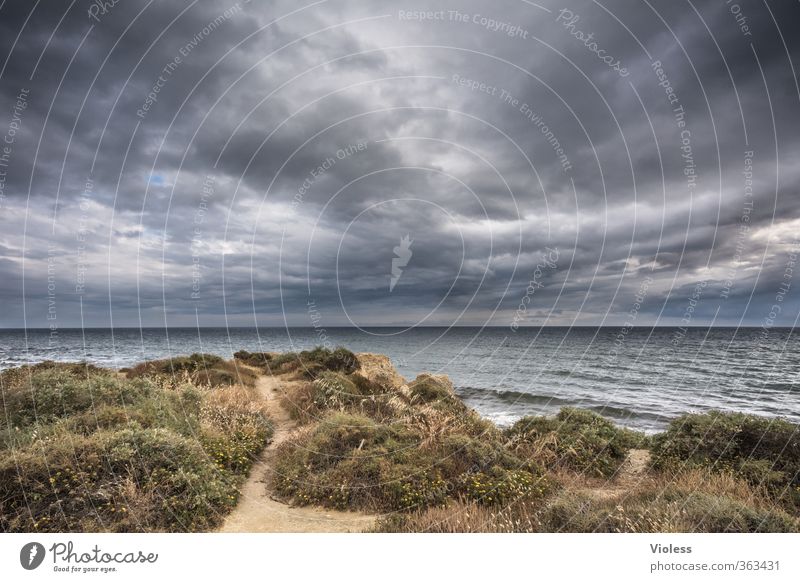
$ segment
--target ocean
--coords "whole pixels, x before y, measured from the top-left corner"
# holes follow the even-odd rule
[[[527,328],[446,328],[420,327],[411,329],[397,328],[232,328],[62,329],[53,334],[48,330],[0,330],[0,369],[47,360],[66,361],[86,360],[97,365],[118,368],[146,360],[203,351],[230,358],[235,351],[297,351],[318,345],[387,354],[404,377],[411,378],[424,371],[449,375],[462,399],[484,416],[504,426],[527,414],[553,414],[563,406],[575,406],[595,411],[622,425],[650,432],[661,431],[671,419],[683,413],[715,409],[748,412],[800,422],[800,340],[793,330],[785,328],[636,328],[625,330],[619,327]]]

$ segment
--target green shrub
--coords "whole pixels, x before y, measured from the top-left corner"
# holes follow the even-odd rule
[[[313,379],[326,370],[346,374],[351,374],[361,368],[360,364],[354,353],[342,347],[338,347],[332,351],[323,347],[317,347],[311,350],[303,351],[299,353],[287,353],[274,357],[269,364],[271,371],[285,372],[298,371],[306,378]]]
[[[409,385],[410,392],[412,397],[412,402],[417,402],[428,403],[441,400],[448,400],[455,397],[451,387],[443,380],[434,376],[426,374],[421,374],[413,381]]]
[[[298,441],[285,443],[277,450],[275,487],[278,493],[301,504],[316,503],[337,508],[358,507],[365,509],[396,509],[402,507],[403,483],[412,483],[422,470],[410,464],[416,461],[424,466],[430,460],[424,455],[403,455],[404,450],[414,446],[410,434],[401,427],[378,424],[368,417],[352,414],[332,413],[321,421],[316,428]]]
[[[505,432],[513,448],[524,456],[529,456],[551,467],[561,467],[595,476],[608,478],[615,474],[625,460],[630,449],[642,443],[643,435],[616,426],[610,421],[593,412],[565,407],[554,418],[542,417],[526,417],[520,420]]]
[[[345,374],[351,374],[360,369],[360,364],[354,353],[342,347],[337,347],[332,352],[322,348],[315,349],[316,355],[312,359],[316,360],[323,364],[327,370],[341,372]]]
[[[268,352],[249,352],[245,350],[241,350],[234,353],[234,359],[250,366],[263,370],[268,371],[273,359],[273,354]]]
[[[141,413],[138,409],[113,405],[99,405],[90,410],[71,416],[62,425],[71,432],[82,435],[87,436],[98,430],[110,429],[134,423],[145,428],[152,426],[150,422],[150,417]]]
[[[466,494],[485,504],[506,503],[514,497],[543,494],[546,483],[543,473],[534,463],[524,462],[504,449],[498,438],[480,440],[464,434],[444,434],[430,440],[414,426],[401,422],[382,424],[366,416],[349,413],[331,413],[313,430],[295,440],[283,444],[276,453],[276,474],[274,485],[278,494],[299,504],[314,503],[337,508],[358,508],[375,511],[407,510],[444,504],[448,499]],[[474,480],[487,480],[489,474],[493,480],[485,493],[472,486]],[[423,438],[428,440],[422,447]]]
[[[234,480],[211,462],[199,444],[165,429],[126,428],[115,432],[98,431],[88,437],[69,436],[48,443],[46,447],[34,447],[16,452],[14,456],[0,456],[0,530],[21,532],[106,531],[204,531],[217,524],[221,513],[234,506],[237,494]]]
[[[358,375],[351,375],[347,376],[340,372],[322,371],[312,383],[313,391],[313,402],[319,417],[325,410],[345,410],[349,408],[361,408],[365,405],[368,410],[373,410],[377,413],[379,407],[369,406],[369,402],[374,403],[385,398],[375,398],[383,396],[385,392],[384,388]],[[360,410],[353,410],[353,412],[360,412]]]
[[[184,384],[163,388],[155,377],[128,379],[105,373],[82,375],[74,367],[44,366],[4,375],[3,394],[10,423],[3,426],[0,453],[0,531],[204,531],[214,527],[237,500],[237,485],[273,432],[262,399],[255,391],[236,386],[207,390]]]
[[[220,357],[212,354],[195,353],[189,356],[180,356],[172,358],[145,362],[124,371],[128,378],[158,378],[170,382],[166,387],[172,387],[188,382],[215,387],[231,386],[237,384],[248,386],[254,386],[258,374],[248,368],[237,365],[236,361],[227,361]]]
[[[495,465],[488,473],[479,472],[463,476],[461,489],[466,497],[483,504],[490,505],[505,506],[514,501],[522,498],[531,499],[545,497],[551,487],[549,483],[541,474],[533,473],[528,470],[504,469]]]
[[[402,395],[398,392],[371,380],[358,373],[347,375],[340,372],[321,370],[313,381],[296,383],[281,396],[281,404],[289,412],[291,417],[303,424],[318,420],[330,411],[347,412],[367,416],[379,422],[390,422],[396,419],[398,410],[389,403],[393,397]]]
[[[740,474],[753,484],[765,486],[776,495],[800,507],[800,426],[784,420],[772,419],[748,414],[713,411],[705,414],[687,414],[672,421],[666,431],[654,437],[652,449],[654,468],[670,470],[690,466],[705,466],[720,471],[731,471]]]
[[[101,368],[87,362],[63,362],[45,361],[37,364],[33,364],[10,368],[0,372],[0,387],[7,387],[26,383],[32,374],[50,370],[55,370],[72,375],[77,379],[85,379],[95,376],[114,376],[116,371],[104,368]]]
[[[5,412],[0,418],[0,426],[23,427],[35,423],[44,424],[104,404],[122,406],[133,404],[149,396],[153,387],[145,381],[128,382],[116,377],[103,374],[90,376],[82,379],[70,370],[57,367],[48,367],[30,371],[17,382],[2,386]]]

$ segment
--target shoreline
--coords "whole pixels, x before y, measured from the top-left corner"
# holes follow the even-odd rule
[[[599,401],[587,402],[565,398],[561,395],[549,395],[525,391],[524,387],[502,389],[477,387],[453,384],[455,392],[466,405],[475,410],[484,418],[503,428],[510,426],[523,417],[530,415],[552,417],[563,407],[572,407],[597,413],[620,427],[643,432],[651,436],[664,431],[673,420],[687,414],[700,414],[717,410],[757,415],[776,420],[787,420],[794,423],[800,420],[797,413],[793,415],[770,414],[764,411],[746,410],[731,408],[724,409],[719,407],[687,408],[667,414],[656,413],[645,410],[637,411],[627,408],[628,403],[620,402],[605,404]],[[104,360],[66,358],[62,360],[53,360],[45,357],[26,362],[17,362],[4,368],[0,362],[0,373],[16,368],[48,363],[71,365],[85,363],[114,372],[127,369],[150,361],[168,357],[177,358],[188,357],[190,353],[177,353],[170,356],[165,355],[154,358],[133,360],[126,366],[112,365]],[[478,400],[485,398],[504,402],[510,399],[509,395],[517,397],[508,405],[508,413],[504,410],[496,411],[487,410]],[[223,353],[209,352],[212,356],[229,358],[233,355],[231,350],[227,350]],[[619,416],[627,412],[632,421],[627,423]],[[536,407],[529,404],[529,400],[541,401],[542,407]],[[498,420],[497,415],[508,414],[507,420]],[[370,352],[358,352],[359,354],[387,356]],[[650,423],[637,422],[638,419],[649,419]],[[291,352],[269,352],[273,353],[293,353]],[[301,328],[311,330],[314,328]]]
[[[792,416],[772,414],[756,411],[732,408],[724,409],[716,407],[692,408],[674,412],[670,415],[658,414],[646,411],[636,412],[626,408],[626,404],[621,402],[612,404],[588,403],[566,399],[561,396],[549,396],[526,391],[522,388],[497,389],[454,385],[455,393],[465,404],[477,412],[484,418],[501,428],[507,428],[525,416],[530,415],[548,417],[556,416],[559,409],[566,406],[599,414],[619,427],[642,432],[650,436],[663,432],[674,419],[689,414],[701,414],[720,410],[733,413],[751,414],[779,421],[784,420],[795,422]],[[171,356],[134,360],[127,366],[111,365],[106,361],[87,359],[64,359],[55,360],[44,358],[26,362],[16,362],[12,365],[4,367],[0,363],[0,373],[17,368],[49,363],[69,365],[80,365],[87,364],[113,372],[119,372],[148,362],[165,358],[181,358],[190,356],[190,353],[177,353]],[[508,420],[497,420],[496,415],[482,411],[480,404],[475,405],[475,398],[465,397],[465,393],[472,393],[479,398],[487,397],[505,401],[508,395],[517,395],[516,400],[508,407],[511,412],[516,407],[524,411],[511,413]],[[657,427],[642,425],[642,423],[621,421],[618,411],[630,411],[629,418],[649,418],[658,417]],[[516,405],[530,399],[541,401],[547,410],[537,410],[530,406]],[[388,357],[391,365],[395,369],[395,365],[388,356],[371,352],[358,352],[358,355]],[[227,358],[233,355],[229,350],[224,353],[208,352],[212,356]],[[286,354],[294,352],[267,352],[277,354]],[[225,329],[209,327],[205,329]],[[160,330],[165,328],[146,328]],[[297,328],[312,330],[314,328]],[[96,328],[104,330],[108,328]]]

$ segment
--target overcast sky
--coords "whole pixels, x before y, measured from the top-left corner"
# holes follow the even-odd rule
[[[800,227],[800,93],[795,72],[800,63],[799,2],[625,0],[557,3],[520,0],[439,2],[134,0],[112,2],[3,0],[0,4],[0,264],[0,327],[184,325],[617,325],[794,325],[800,306],[800,271],[792,265]]]

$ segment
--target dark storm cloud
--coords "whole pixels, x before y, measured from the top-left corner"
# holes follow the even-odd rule
[[[120,2],[92,19],[89,2],[32,4],[7,0],[0,9],[0,135],[15,130],[2,177],[0,288],[4,326],[77,325],[86,325],[239,324],[310,324],[309,300],[327,325],[356,324],[484,324],[507,325],[533,281],[536,286],[525,323],[619,324],[648,281],[638,323],[679,323],[698,283],[705,291],[691,323],[761,323],[787,274],[798,223],[798,90],[792,67],[800,58],[792,27],[800,11],[795,3],[741,5],[739,21],[726,1],[545,3],[460,1],[456,7],[433,1],[366,3],[334,0],[305,6],[290,2]],[[789,294],[780,321],[792,324],[799,301]],[[409,259],[392,270],[407,234]],[[625,74],[602,62],[595,49],[613,57]],[[545,254],[557,254],[557,266],[541,270]],[[14,107],[22,91],[26,107]],[[684,108],[681,127],[674,108]]]

